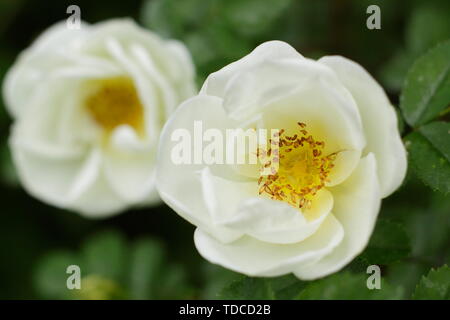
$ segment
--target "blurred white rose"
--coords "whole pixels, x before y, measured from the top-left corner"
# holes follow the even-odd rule
[[[77,211],[89,217],[101,217],[117,213],[130,206],[148,204],[160,201],[155,188],[155,161],[160,131],[167,117],[181,101],[195,93],[193,64],[185,47],[177,41],[166,40],[126,19],[116,19],[92,25],[83,24],[79,30],[71,30],[62,22],[49,28],[27,49],[21,54],[6,76],[3,86],[3,94],[8,109],[14,120],[10,141],[14,162],[25,189],[34,196],[52,205]]]
[[[184,102],[175,112],[166,124],[161,137],[157,168],[157,184],[161,197],[180,215],[197,226],[194,237],[196,246],[202,256],[212,262],[241,273],[253,276],[276,276],[293,272],[299,279],[315,279],[337,271],[346,265],[365,248],[374,227],[382,199],[398,188],[404,178],[407,164],[405,150],[398,131],[396,114],[382,88],[361,66],[343,57],[328,56],[315,61],[303,57],[285,42],[273,41],[262,44],[247,56],[210,75],[198,95]],[[201,164],[175,165],[171,160],[172,149],[178,143],[171,140],[174,130],[183,128],[192,133],[194,121],[202,121],[204,129],[217,128],[223,132],[229,128],[279,129],[285,131],[280,135],[279,166],[276,175],[260,176],[261,163],[254,165]]]

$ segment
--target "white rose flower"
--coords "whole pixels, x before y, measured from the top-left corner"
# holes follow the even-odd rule
[[[315,61],[303,57],[288,44],[278,41],[271,41],[261,45],[245,57],[210,75],[198,95],[184,102],[169,119],[162,132],[157,164],[157,184],[161,197],[181,216],[197,227],[194,237],[196,246],[201,255],[211,262],[250,276],[277,276],[293,272],[299,279],[314,279],[336,272],[347,264],[365,248],[374,227],[382,199],[398,188],[404,178],[406,170],[406,153],[398,132],[396,114],[385,93],[375,80],[358,64],[339,56],[327,56]],[[214,127],[223,131],[229,128],[280,129],[279,166],[276,174],[265,176],[259,174],[262,164],[229,165],[225,164],[173,164],[172,151],[179,142],[172,141],[175,130],[184,129],[192,133],[194,121],[201,121],[204,130]]]
[[[164,40],[155,34],[136,25],[133,21],[126,19],[117,19],[92,25],[82,24],[80,30],[71,30],[62,22],[49,28],[27,49],[19,57],[6,76],[3,88],[4,98],[8,109],[14,120],[10,141],[14,163],[25,189],[34,196],[52,205],[77,211],[89,217],[102,217],[116,213],[132,205],[150,204],[159,201],[155,187],[155,163],[160,131],[167,117],[182,100],[195,94],[194,71],[189,53],[181,43],[171,40]]]

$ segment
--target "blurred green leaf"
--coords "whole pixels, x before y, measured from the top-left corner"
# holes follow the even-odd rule
[[[200,271],[203,276],[205,284],[200,293],[200,299],[218,299],[220,292],[225,286],[233,281],[241,279],[242,275],[229,270],[217,265],[204,261],[201,267]]]
[[[238,59],[247,54],[261,42],[273,38],[267,33],[278,28],[278,22],[293,0],[270,0],[263,2],[256,0],[243,1],[239,0],[185,0],[181,1],[173,0],[151,0],[145,2],[142,9],[141,20],[143,25],[167,37],[177,38],[185,43],[190,51],[197,68],[200,83],[211,73]]]
[[[400,286],[403,288],[403,298],[409,298],[414,290],[420,278],[428,268],[421,264],[410,260],[406,260],[401,262],[400,262],[389,265],[387,276],[387,281],[393,285]]]
[[[406,28],[406,42],[409,49],[414,52],[421,54],[430,48],[445,40],[450,39],[450,24],[449,13],[450,7],[448,3],[428,1],[414,8],[408,24]]]
[[[157,289],[156,292],[157,292],[156,299],[192,299],[194,294],[194,290],[188,285],[186,271],[180,264],[166,264],[166,265],[157,283],[155,283]]]
[[[408,256],[411,250],[410,240],[405,229],[401,224],[384,219],[378,219],[374,232],[367,247],[359,258],[366,262],[366,266],[374,264],[383,265],[397,261]]]
[[[446,265],[445,265],[437,269],[431,269],[427,276],[423,276],[416,288],[413,295],[413,299],[420,300],[450,300],[450,268]]]
[[[270,278],[262,278],[242,277],[233,281],[221,291],[219,297],[222,299],[226,299],[239,300],[244,299],[255,300],[260,299],[264,300],[283,299],[285,300],[294,299],[305,286],[306,286],[307,282],[302,281],[290,274],[285,276]]]
[[[443,0],[436,0],[411,4],[410,9],[411,12],[406,22],[404,46],[396,50],[394,54],[382,67],[380,76],[385,86],[396,92],[401,89],[408,71],[418,57],[437,44],[450,38],[450,21],[448,18],[448,12],[450,9],[450,2]],[[407,13],[403,4],[400,8],[400,12],[396,12],[394,18],[398,19],[398,15]],[[386,18],[385,2],[382,7],[383,25]],[[396,22],[393,26],[398,30],[398,21],[393,20]],[[399,4],[402,2],[389,1],[390,4]],[[387,31],[387,36],[393,31]],[[400,41],[396,40],[397,44]]]
[[[274,298],[279,299],[285,300],[294,299],[302,289],[306,286],[308,282],[302,281],[300,280],[292,274],[283,276],[269,279],[268,281],[273,292]]]
[[[414,127],[425,123],[433,119],[441,113],[445,108],[449,107],[450,99],[450,41],[447,41],[434,48],[417,60],[409,71],[405,82],[400,101],[400,106],[407,122]]]
[[[409,215],[407,218],[408,220],[406,224],[410,230],[410,237],[412,241],[412,256],[419,258],[428,260],[431,264],[440,265],[444,262],[442,259],[442,252],[447,248],[450,241],[450,221],[449,217],[450,209],[450,204],[449,197],[440,193],[433,192],[430,205],[421,210],[419,214]]]
[[[364,300],[387,299],[401,299],[403,292],[401,287],[393,286],[386,283],[387,282],[382,280],[380,289],[368,289],[366,282],[369,275],[358,274],[354,274],[347,272],[341,272],[322,279],[311,282],[301,292],[296,299],[303,300]]]
[[[268,279],[262,278],[256,278],[245,277],[234,281],[223,289],[220,293],[219,296],[220,299],[231,300],[270,300],[275,298],[274,293],[271,287]]]
[[[155,295],[156,286],[163,268],[164,254],[161,244],[152,239],[146,238],[137,241],[131,249],[130,270],[129,272],[130,280],[129,288],[130,292],[130,297],[133,299],[154,299]]]
[[[400,50],[391,58],[388,61],[381,69],[380,73],[380,77],[384,85],[394,91],[400,91],[403,85],[405,77],[409,69],[415,60],[416,59],[416,55],[406,50]]]
[[[0,175],[3,183],[11,187],[15,187],[19,186],[19,179],[14,165],[12,160],[12,156],[9,147],[7,143],[0,146]]]
[[[166,37],[178,38],[179,39],[184,38],[184,35],[189,33],[200,25],[204,25],[209,20],[216,10],[216,7],[221,4],[221,1],[209,0],[149,0],[144,2],[141,11],[141,15],[140,19],[144,26]]]
[[[409,157],[413,168],[420,179],[427,185],[436,190],[446,193],[450,192],[450,123],[438,122],[434,122],[420,128],[419,130],[408,135],[405,140],[409,153]]]
[[[197,65],[204,65],[209,63],[215,59],[217,52],[216,48],[212,46],[211,41],[207,35],[203,33],[199,32],[190,34],[186,36],[185,40],[188,47],[193,57],[193,58]]]
[[[237,37],[226,25],[217,22],[210,25],[206,30],[213,46],[218,53],[218,58],[220,58],[228,60],[227,64],[232,62],[240,58],[249,53],[253,49],[247,40],[243,38]],[[220,69],[226,65],[223,65],[219,67]]]
[[[66,251],[55,251],[41,258],[40,262],[36,268],[34,275],[34,281],[35,287],[39,295],[40,296],[47,299],[66,299],[71,297],[72,291],[68,289],[66,283],[67,279],[70,275],[66,273],[67,267],[71,265],[79,265],[80,261],[76,255]]]
[[[285,10],[289,7],[291,0],[265,0],[267,1],[253,0],[244,1],[240,0],[228,0],[224,12],[224,16],[229,22],[231,27],[238,33],[250,37],[259,35],[268,30],[276,21]]]
[[[106,278],[117,281],[122,281],[125,268],[125,264],[127,260],[125,239],[123,237],[120,233],[111,230],[98,233],[88,239],[82,249],[82,257],[84,262],[83,271],[87,274],[94,274],[101,275]]]
[[[402,135],[405,129],[405,122],[401,114],[401,112],[399,108],[395,108],[395,111],[397,115],[397,119],[398,129],[401,135]]]
[[[92,299],[96,300],[113,299],[181,299],[192,298],[195,292],[188,283],[185,270],[181,265],[169,263],[166,258],[164,247],[159,241],[147,237],[139,239],[132,244],[128,245],[121,234],[112,230],[98,233],[88,239],[78,255],[67,252],[60,253],[56,252],[48,256],[44,256],[36,270],[38,276],[35,281],[39,297],[61,299]],[[80,265],[81,273],[81,290],[67,290],[66,281],[69,275],[65,274],[66,267],[72,264]],[[62,274],[57,270],[64,269]],[[125,254],[129,250],[129,255]]]
[[[170,6],[170,2],[166,0],[154,0],[150,1],[145,1],[141,10],[141,15],[140,19],[143,24],[150,29],[157,32],[162,35],[166,37],[173,37],[177,33],[175,29],[175,19],[171,16]]]

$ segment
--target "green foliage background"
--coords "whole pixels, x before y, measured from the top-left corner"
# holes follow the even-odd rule
[[[450,122],[450,2],[446,0],[419,1],[363,0],[227,0],[61,1],[2,0],[0,4],[0,80],[19,52],[52,23],[65,19],[67,5],[74,4],[80,5],[82,19],[92,23],[110,18],[128,16],[165,37],[175,38],[185,42],[192,54],[197,68],[199,86],[208,74],[245,55],[261,42],[274,39],[287,41],[306,56],[316,58],[326,54],[339,54],[361,63],[385,87],[394,105],[398,106],[399,122],[409,154],[409,171],[403,186],[383,203],[376,229],[366,250],[341,272],[316,281],[303,282],[290,275],[273,279],[261,279],[244,277],[204,261],[195,250],[192,239],[194,228],[163,205],[156,208],[136,210],[102,221],[87,220],[73,213],[50,207],[27,195],[19,185],[10,157],[7,142],[11,121],[4,108],[0,105],[0,299],[215,299],[450,299],[450,253]],[[82,291],[66,290],[66,266],[77,263],[82,268]],[[367,290],[366,285],[366,267],[371,264],[381,265],[383,278],[381,290]],[[372,3],[381,7],[382,30],[366,29],[366,9]]]

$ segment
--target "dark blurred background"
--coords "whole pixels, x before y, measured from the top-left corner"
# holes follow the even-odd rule
[[[415,59],[438,42],[450,38],[450,2],[446,0],[423,1],[309,0],[174,0],[124,1],[0,0],[0,80],[20,51],[29,45],[35,37],[53,23],[67,18],[66,9],[71,3],[80,6],[82,19],[90,23],[117,17],[131,17],[141,24],[165,37],[175,38],[184,42],[190,50],[197,68],[199,86],[208,74],[245,55],[261,42],[274,39],[287,41],[305,56],[313,58],[331,54],[343,55],[364,65],[385,88],[396,106],[405,74]],[[0,299],[87,298],[215,298],[221,287],[238,275],[203,261],[195,249],[192,240],[194,228],[165,206],[130,211],[106,220],[88,220],[72,212],[63,211],[44,204],[25,193],[17,180],[7,144],[11,120],[4,108],[0,104],[0,212]],[[450,262],[449,199],[422,186],[411,173],[402,189],[383,203],[382,216],[390,222],[377,225],[377,232],[367,252],[348,269],[358,270],[358,261],[369,261],[376,250],[392,250],[394,257],[381,263],[390,281],[403,288],[404,296],[408,296],[420,276],[431,267]],[[65,288],[65,267],[69,264],[81,265],[85,290],[74,295]],[[381,30],[366,29],[367,7],[375,3],[381,7]],[[401,225],[401,231],[397,231],[396,225]]]

